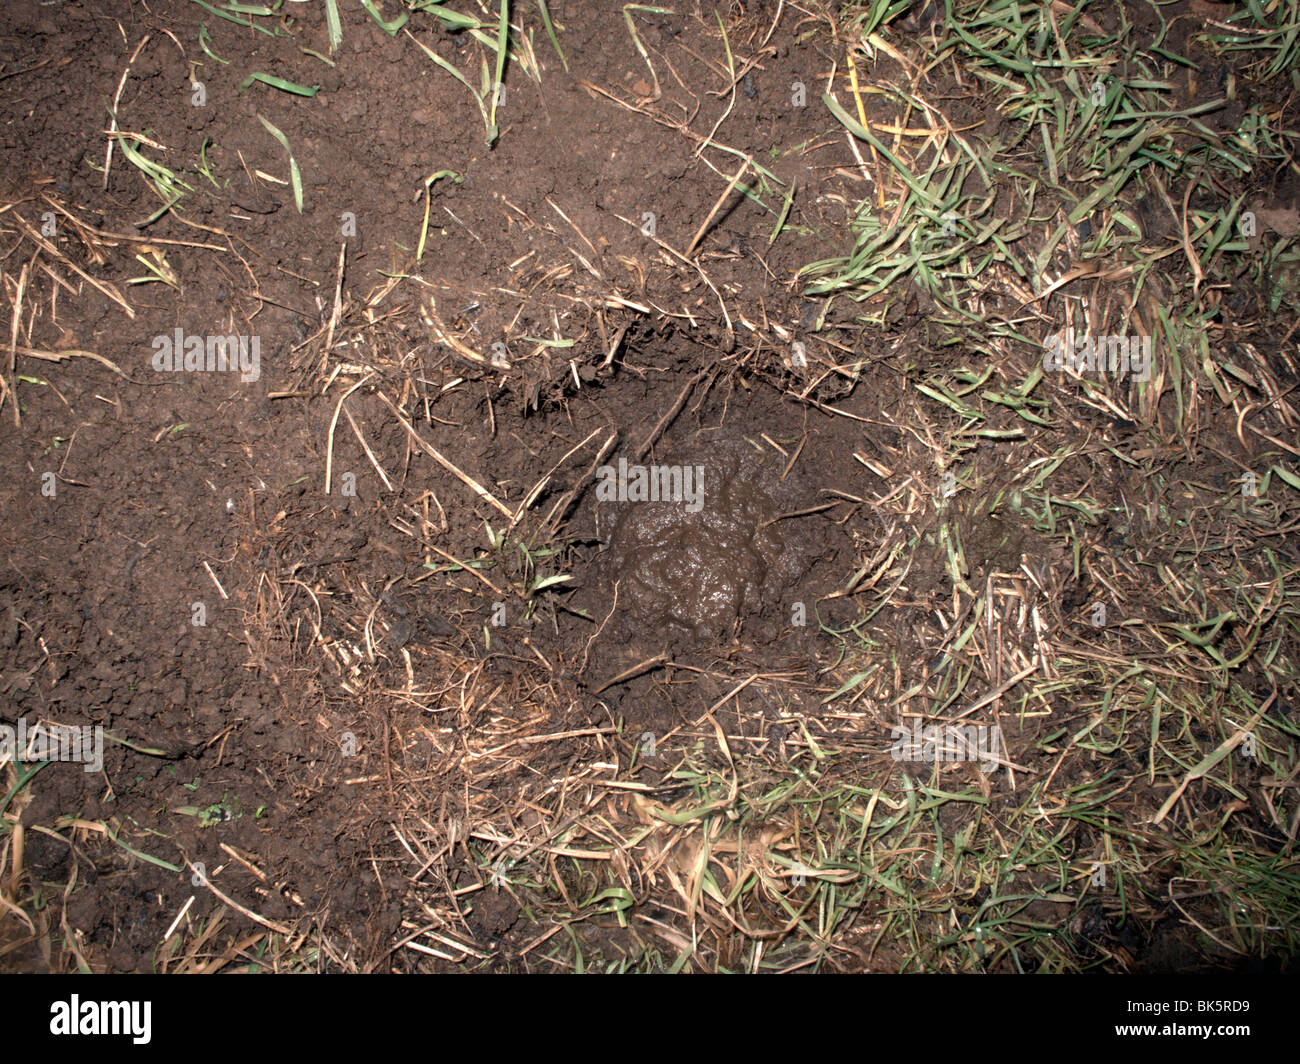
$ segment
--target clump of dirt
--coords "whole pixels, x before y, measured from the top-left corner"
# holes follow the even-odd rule
[[[730,425],[700,432],[692,441],[651,466],[629,464],[626,459],[605,469],[597,490],[597,523],[613,521],[608,550],[599,560],[605,586],[617,585],[620,617],[668,645],[689,638],[717,645],[743,624],[755,642],[770,643],[778,633],[776,614],[788,593],[807,572],[818,552],[813,539],[802,526],[817,518],[787,516],[807,507],[811,494],[801,467],[782,477],[789,459]],[[613,513],[603,518],[599,512],[606,507]]]

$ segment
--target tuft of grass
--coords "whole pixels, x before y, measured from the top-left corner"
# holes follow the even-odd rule
[[[194,189],[169,168],[148,158],[136,147],[136,143],[150,144],[155,147],[161,147],[143,135],[118,130],[114,133],[114,137],[125,158],[147,178],[163,203],[155,212],[135,225],[139,228],[147,227],[177,206],[188,192]]]

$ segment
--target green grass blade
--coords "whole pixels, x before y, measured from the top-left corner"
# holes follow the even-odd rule
[[[297,210],[300,215],[303,211],[303,189],[299,169],[287,138],[277,127],[262,116],[258,115],[259,120],[271,135],[282,145],[289,157],[291,185]]]
[[[546,31],[561,61],[566,74],[569,69],[563,52],[560,46],[556,32],[551,18],[546,0],[537,0]]]
[[[313,97],[319,90],[319,86],[306,86],[272,75],[261,72],[254,72],[247,76],[238,86],[238,91],[242,93],[255,83],[262,83],[290,94],[307,97]]]
[[[342,28],[337,4],[337,0],[325,0],[327,26],[331,53],[337,51],[342,41]]]

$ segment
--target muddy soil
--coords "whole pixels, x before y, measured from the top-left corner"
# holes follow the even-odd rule
[[[817,554],[815,545],[791,525],[809,498],[797,480],[783,481],[776,467],[778,451],[765,464],[756,444],[723,430],[660,454],[656,463],[630,466],[622,455],[617,466],[602,467],[594,490],[598,501],[615,509],[601,582],[608,587],[623,581],[620,631],[656,634],[666,647],[682,636],[693,645],[721,641],[741,624],[754,625],[755,639],[766,644],[776,636],[771,613],[783,607],[783,596],[806,574]]]
[[[55,957],[19,943],[5,965],[151,971],[179,961],[159,946],[182,908],[189,928],[219,916],[213,939],[233,943],[262,927],[222,904],[207,882],[278,928],[305,921],[333,945],[313,958],[316,968],[389,967],[407,895],[384,755],[439,771],[436,746],[395,746],[408,723],[372,713],[356,684],[354,655],[433,676],[451,654],[485,655],[460,633],[489,624],[498,596],[472,581],[429,574],[444,558],[410,539],[412,528],[454,558],[488,553],[477,500],[418,446],[372,389],[383,391],[431,443],[511,508],[587,433],[621,418],[630,444],[647,438],[687,381],[745,328],[690,320],[717,299],[697,273],[642,235],[649,214],[661,242],[685,248],[734,170],[675,128],[701,106],[728,111],[728,142],[806,188],[789,219],[800,239],[768,246],[775,216],[737,193],[716,213],[700,252],[713,286],[766,304],[773,317],[795,323],[810,313],[787,280],[805,261],[839,252],[847,201],[816,195],[852,157],[823,116],[810,126],[791,105],[791,87],[829,65],[822,45],[786,20],[764,44],[775,11],[763,8],[735,24],[736,42],[760,57],[739,91],[701,98],[708,35],[700,20],[652,16],[641,30],[650,49],[676,49],[681,67],[664,78],[657,122],[618,103],[636,99],[647,73],[617,10],[557,10],[569,71],[547,53],[541,85],[512,71],[497,144],[488,151],[478,106],[406,33],[388,36],[360,6],[343,5],[344,47],[328,66],[302,50],[329,54],[324,24],[269,35],[209,17],[191,3],[77,5],[18,0],[0,14],[6,81],[3,192],[35,227],[52,211],[56,246],[80,269],[114,279],[121,302],[84,283],[55,256],[47,262],[70,281],[31,318],[33,347],[94,351],[121,369],[79,359],[21,383],[21,423],[5,408],[0,575],[6,717],[105,728],[103,772],[52,763],[21,795],[26,867],[37,883],[73,884],[63,916],[74,950]],[[752,534],[728,525],[733,505],[755,521],[818,498],[802,467],[776,486],[774,452],[742,414],[724,420],[732,439],[768,449],[759,482],[743,482],[738,451],[706,474],[708,534],[679,525],[675,534],[698,540],[697,564],[728,562],[722,586],[657,565],[646,533],[629,520],[618,541],[643,591],[623,594],[617,632],[675,620],[674,654],[697,628],[718,641],[780,634],[737,622],[761,598],[769,627],[785,612],[788,584],[827,550],[815,536],[781,562],[777,550],[826,517],[791,519]],[[486,665],[511,677],[537,661],[523,639],[567,662],[585,683],[614,656],[600,640],[581,656],[612,601],[588,482],[566,508],[572,572],[592,609],[546,627],[513,604]],[[155,372],[157,341],[217,334],[258,338],[257,374]],[[161,200],[119,145],[106,164],[105,101],[115,101],[118,128],[141,131],[186,188],[179,208],[150,222]],[[411,27],[421,44],[470,71],[474,44],[431,20]],[[679,322],[641,337],[622,328],[608,292]],[[648,457],[703,454],[687,435],[711,430],[688,410]],[[431,336],[431,319],[485,353],[503,343],[508,378]],[[340,371],[374,375],[343,416],[318,385]],[[260,69],[320,89],[309,105],[235,73]],[[418,273],[408,295],[363,311],[391,271]],[[303,178],[304,208],[296,208],[284,150],[258,118],[284,133]],[[772,440],[792,455],[808,412],[793,410]],[[540,506],[579,486],[578,458],[547,487]],[[679,574],[692,588],[683,607],[653,602]],[[39,827],[84,821],[75,846]],[[311,645],[338,641],[341,657],[324,666]],[[150,273],[142,258],[178,282],[124,283]],[[576,335],[571,349],[520,340]]]
[[[708,718],[738,752],[782,758],[791,713],[816,722],[829,714],[823,673],[862,604],[845,591],[883,562],[884,519],[866,501],[934,473],[908,376],[959,360],[928,345],[927,301],[916,290],[892,293],[867,307],[806,297],[798,270],[850,247],[856,207],[885,174],[816,103],[845,46],[829,19],[786,3],[723,4],[730,70],[713,12],[638,15],[639,48],[619,6],[552,2],[565,60],[552,51],[529,4],[538,78],[512,66],[489,147],[475,96],[434,55],[480,84],[482,47],[424,13],[390,34],[359,5],[341,3],[343,44],[332,53],[323,19],[286,17],[272,32],[192,3],[8,1],[0,8],[0,215],[6,245],[24,252],[1,263],[19,345],[0,412],[0,718],[104,728],[103,766],[50,763],[17,786],[11,806],[38,928],[0,914],[0,969],[122,971],[551,970],[537,949],[543,928],[516,895],[498,887],[514,845],[544,854],[575,906],[601,894],[567,864],[562,834],[572,822],[546,803],[579,772],[635,756],[640,735],[663,737]],[[1048,553],[1030,530],[1002,515],[970,514],[972,581]],[[244,371],[158,368],[159,345],[215,336],[249,340]],[[616,912],[572,932],[584,950],[631,956],[640,947]],[[901,594],[919,609],[946,588],[945,554],[932,540]],[[936,86],[937,96],[967,96],[958,121],[996,133],[1001,117],[966,86]],[[881,637],[900,662],[929,661],[924,639],[902,622]],[[668,495],[642,501],[620,466],[667,470]],[[868,366],[859,376],[793,357],[813,332],[842,363]],[[662,759],[609,790],[673,793]],[[648,905],[655,926],[692,934],[681,913]],[[126,155],[130,143],[179,183],[158,182]],[[283,93],[250,72],[287,78],[312,94]],[[600,790],[599,817],[635,818]],[[885,51],[876,60],[878,75],[905,77]],[[406,947],[431,916],[440,937]],[[883,719],[860,723],[885,742]]]

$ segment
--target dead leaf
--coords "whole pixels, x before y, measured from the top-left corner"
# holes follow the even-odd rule
[[[1277,234],[1284,236],[1294,236],[1300,233],[1300,209],[1294,208],[1280,208],[1276,209],[1256,208],[1254,212],[1258,220]]]

